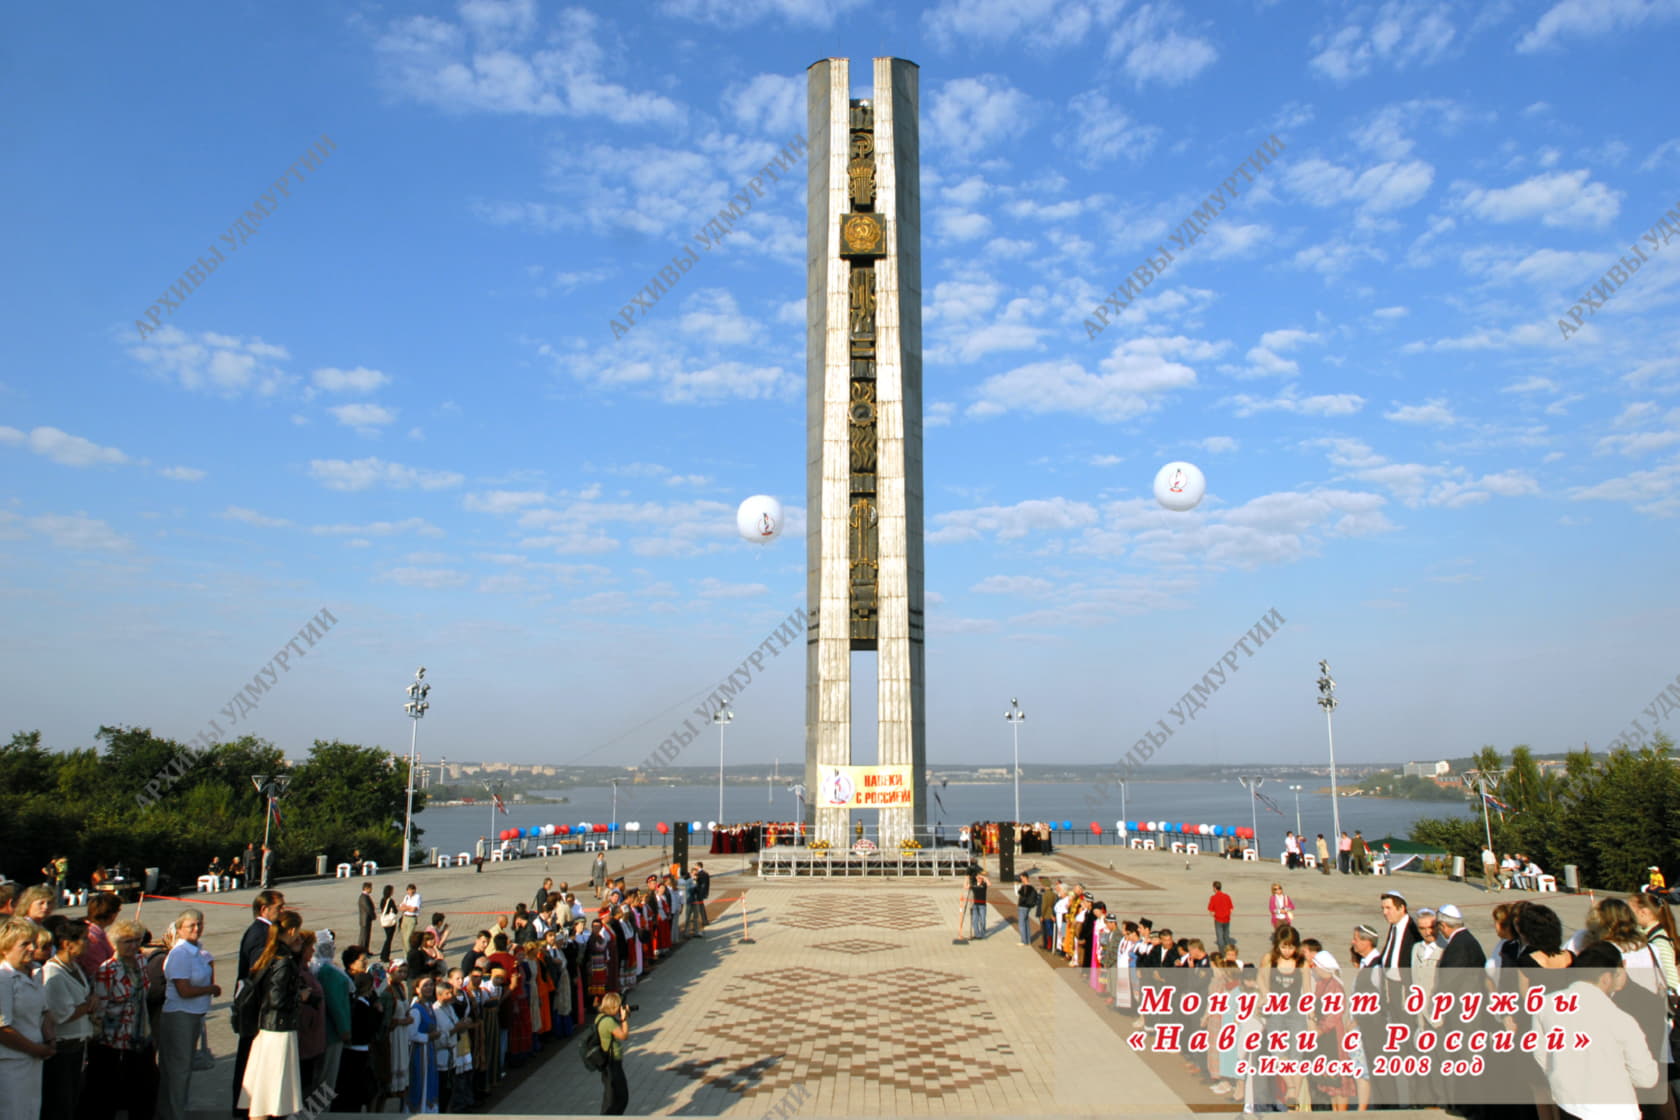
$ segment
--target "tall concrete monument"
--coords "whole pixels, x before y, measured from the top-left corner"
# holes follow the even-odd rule
[[[806,784],[814,810],[815,837],[839,849],[851,845],[850,817],[877,812],[881,845],[891,850],[926,824],[925,660],[923,598],[922,390],[918,66],[904,59],[876,58],[872,99],[851,99],[849,59],[824,59],[808,68],[809,148],[807,322],[808,486],[808,655],[806,721]],[[877,656],[877,757],[853,759],[852,663],[854,651]]]

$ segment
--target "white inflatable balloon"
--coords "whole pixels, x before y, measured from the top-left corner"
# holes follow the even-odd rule
[[[755,543],[768,543],[781,534],[783,510],[780,502],[771,496],[755,495],[742,502],[737,510],[737,528],[742,538]]]
[[[1161,506],[1170,510],[1182,512],[1195,508],[1206,493],[1206,479],[1196,465],[1176,460],[1163,466],[1154,479],[1154,495]]]

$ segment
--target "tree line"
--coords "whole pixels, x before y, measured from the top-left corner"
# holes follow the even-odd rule
[[[312,874],[318,852],[343,860],[354,849],[385,866],[399,865],[407,778],[406,759],[393,766],[387,751],[338,741],[316,740],[306,761],[288,768],[281,748],[251,735],[200,752],[141,728],[100,727],[97,746],[57,752],[42,745],[40,731],[18,732],[0,752],[0,871],[19,881],[33,882],[50,859],[62,855],[71,861],[71,882],[86,883],[94,867],[121,864],[135,876],[154,866],[179,883],[191,883],[217,855],[224,863],[263,841],[266,804],[252,782],[252,775],[284,773],[293,779],[280,803],[280,823],[269,828],[277,875]],[[185,751],[194,761],[166,791],[149,804],[143,794],[150,782]],[[420,813],[426,797],[416,788],[413,811]]]
[[[1680,772],[1671,738],[1659,733],[1651,744],[1634,749],[1620,748],[1596,759],[1587,748],[1567,753],[1562,767],[1541,769],[1528,746],[1514,746],[1507,761],[1495,747],[1485,745],[1473,760],[1473,768],[1498,777],[1489,786],[1506,810],[1488,809],[1494,853],[1522,852],[1561,880],[1564,865],[1577,865],[1581,884],[1608,890],[1635,890],[1647,880],[1647,867],[1658,866],[1671,883],[1680,869]],[[1479,872],[1480,853],[1486,838],[1479,794],[1470,815],[1420,820],[1411,827],[1411,838],[1465,857],[1472,873]],[[1474,789],[1474,779],[1467,774],[1466,785]]]

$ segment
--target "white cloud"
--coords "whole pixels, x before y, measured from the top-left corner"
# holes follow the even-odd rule
[[[1106,50],[1107,57],[1119,59],[1123,71],[1140,87],[1153,80],[1170,86],[1188,83],[1218,59],[1218,51],[1209,41],[1196,35],[1179,31],[1174,25],[1180,22],[1181,11],[1172,3],[1154,2],[1142,4],[1130,14],[1112,36]]]
[[[347,370],[325,366],[314,371],[311,376],[311,382],[314,389],[324,392],[364,394],[374,392],[390,383],[391,378],[383,372],[362,367]]]
[[[1084,167],[1093,168],[1113,162],[1123,156],[1134,165],[1145,158],[1154,147],[1161,134],[1160,128],[1138,122],[1120,106],[1113,104],[1101,90],[1089,90],[1075,96],[1068,102],[1073,118],[1068,129],[1061,134],[1061,142],[1075,151]]]
[[[1637,471],[1590,486],[1576,487],[1568,493],[1573,501],[1603,501],[1627,503],[1637,511],[1659,517],[1671,517],[1680,512],[1680,461],[1671,461],[1650,470]]]
[[[157,471],[160,476],[173,481],[194,482],[203,480],[208,473],[200,469],[181,466],[173,467],[161,468]]]
[[[446,489],[461,485],[465,477],[458,473],[415,468],[370,457],[353,461],[339,460],[310,460],[309,476],[330,489],[345,491],[359,491],[379,485],[395,489],[419,488],[425,490]]]
[[[1448,426],[1458,423],[1458,419],[1444,400],[1432,399],[1423,404],[1399,406],[1384,414],[1384,418],[1398,423],[1419,424],[1435,426]]]
[[[1097,522],[1097,510],[1089,504],[1057,497],[1052,499],[1023,501],[1012,506],[990,506],[967,510],[935,514],[931,519],[935,527],[925,538],[930,543],[945,543],[977,540],[988,533],[1000,540],[1017,540],[1034,531],[1062,531],[1093,525]]]
[[[227,519],[262,528],[277,528],[290,527],[293,523],[286,519],[271,517],[246,508],[230,506],[217,516]]]
[[[1441,61],[1457,36],[1446,5],[1434,5],[1398,0],[1391,0],[1381,7],[1369,24],[1360,19],[1346,24],[1332,35],[1315,37],[1313,45],[1322,50],[1310,60],[1313,68],[1332,80],[1342,82],[1368,74],[1379,64],[1402,70],[1414,64],[1428,65]]]
[[[1205,437],[1199,444],[1201,448],[1211,454],[1222,454],[1236,452],[1239,448],[1239,442],[1232,437],[1220,436]]]
[[[1216,358],[1225,345],[1180,337],[1168,338],[1134,338],[1120,343],[1109,357],[1099,361],[1099,373],[1089,373],[1080,362],[1062,359],[1030,364],[986,379],[978,389],[979,400],[967,410],[971,417],[991,417],[1018,410],[1033,413],[1076,412],[1108,423],[1128,419],[1156,407],[1161,396],[1175,389],[1194,387],[1197,373],[1183,362]]]
[[[731,116],[742,126],[782,139],[805,132],[807,123],[807,87],[803,78],[777,74],[760,74],[746,82],[731,85],[724,95],[723,102]]]
[[[1502,388],[1501,392],[1511,393],[1558,392],[1559,386],[1550,379],[1535,375],[1531,375]]]
[[[1601,438],[1595,447],[1595,454],[1619,453],[1625,456],[1634,457],[1665,449],[1680,442],[1680,430],[1609,435]]]
[[[1524,35],[1517,45],[1518,52],[1533,53],[1558,45],[1560,40],[1570,37],[1595,38],[1646,24],[1680,17],[1680,4],[1673,0],[1561,0],[1543,14],[1537,24]]]
[[[184,389],[209,392],[231,398],[248,393],[266,398],[277,395],[294,381],[275,363],[290,359],[285,348],[265,343],[259,338],[244,339],[203,331],[194,336],[169,325],[156,330],[149,341],[130,346],[129,353],[151,371],[179,384]]]
[[[994,575],[981,580],[970,589],[974,593],[1004,595],[1031,598],[1043,596],[1054,590],[1055,586],[1051,581],[1039,577]]]
[[[1376,165],[1356,175],[1352,170],[1319,158],[1310,158],[1289,164],[1283,170],[1283,182],[1310,205],[1325,207],[1354,202],[1366,213],[1379,214],[1413,205],[1424,197],[1433,181],[1434,169],[1429,163],[1415,160],[1405,163],[1389,162]]]
[[[746,583],[742,584],[728,583],[709,576],[698,581],[698,594],[700,598],[711,599],[738,599],[758,597],[769,593],[768,585],[760,583]]]
[[[662,0],[661,9],[666,14],[727,28],[738,28],[776,18],[798,27],[830,28],[837,18],[864,5],[867,0]]]
[[[0,443],[17,445],[61,465],[83,467],[126,464],[130,459],[119,449],[99,445],[82,437],[71,435],[51,426],[39,426],[26,433],[16,428],[0,427]]]
[[[23,523],[30,529],[48,538],[54,546],[73,551],[97,551],[126,552],[133,549],[133,542],[119,533],[103,520],[92,518],[83,513],[72,514],[49,514],[26,518]]]
[[[370,403],[353,403],[331,407],[328,410],[340,424],[356,429],[365,434],[376,432],[378,427],[394,423],[397,414],[382,406]]]
[[[1299,366],[1294,360],[1283,357],[1280,352],[1292,350],[1304,344],[1320,342],[1320,335],[1297,329],[1283,329],[1265,332],[1258,345],[1250,349],[1245,356],[1250,364],[1246,367],[1225,367],[1237,377],[1244,378],[1271,376],[1292,377],[1299,373]]]
[[[463,500],[463,508],[470,512],[497,514],[513,513],[533,506],[540,505],[547,501],[547,494],[542,491],[514,491],[499,490],[466,494]]]
[[[391,91],[419,103],[454,113],[479,112],[541,116],[602,117],[620,124],[680,123],[686,118],[682,106],[659,94],[633,91],[604,77],[610,59],[599,38],[600,19],[579,7],[560,10],[537,45],[539,17],[535,0],[463,0],[459,24],[421,14],[396,21],[373,44],[383,80]],[[618,68],[633,69],[626,60]]]
[[[1125,0],[1096,0],[1092,3],[1069,4],[1062,0],[943,0],[923,15],[923,25],[931,41],[947,51],[963,41],[994,45],[1023,43],[1042,50],[1081,43],[1094,27],[1111,25],[1123,7]]]
[[[400,567],[383,572],[377,579],[406,587],[426,589],[442,589],[462,586],[470,580],[466,572],[450,569]]]
[[[934,146],[947,149],[966,159],[980,153],[995,153],[1002,145],[1024,133],[1031,124],[1034,117],[1031,98],[997,75],[982,75],[976,78],[962,77],[943,83],[934,93],[925,110],[926,137]]]
[[[1490,189],[1472,188],[1461,199],[1459,205],[1474,215],[1496,222],[1514,222],[1538,217],[1543,225],[1555,228],[1602,228],[1618,215],[1622,194],[1601,183],[1591,181],[1591,172],[1584,169],[1573,171],[1555,171],[1535,176],[1511,187]]]
[[[1364,407],[1365,399],[1355,394],[1336,394],[1301,397],[1295,387],[1289,387],[1274,398],[1259,398],[1248,395],[1236,395],[1220,401],[1221,405],[1234,405],[1236,417],[1244,418],[1267,411],[1284,411],[1303,415],[1334,416],[1352,415]]]

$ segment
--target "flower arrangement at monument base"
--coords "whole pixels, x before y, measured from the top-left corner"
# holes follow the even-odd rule
[[[900,842],[899,846],[901,853],[909,853],[921,850],[923,846],[920,842],[913,838],[908,838]]]
[[[810,850],[826,855],[831,847],[830,843],[826,840],[812,840],[808,846]]]
[[[872,840],[866,837],[858,841],[853,849],[856,854],[863,857],[867,857],[876,855],[878,850],[876,843]]]

